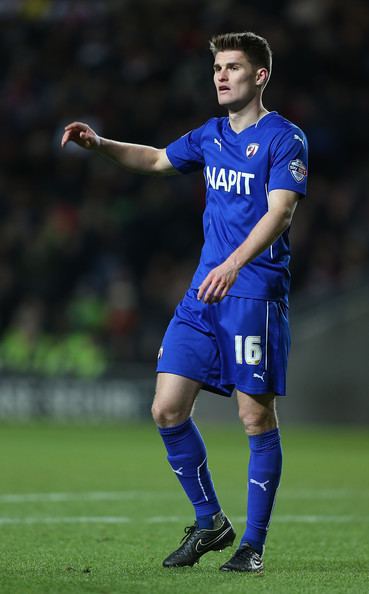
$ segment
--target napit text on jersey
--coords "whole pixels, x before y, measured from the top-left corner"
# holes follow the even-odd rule
[[[238,171],[231,169],[220,168],[207,166],[205,169],[205,176],[207,187],[211,187],[216,190],[222,190],[226,192],[234,191],[239,195],[251,195],[250,184],[250,180],[255,179],[255,174]]]

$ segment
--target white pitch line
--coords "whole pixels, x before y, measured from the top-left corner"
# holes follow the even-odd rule
[[[349,515],[287,515],[281,516],[275,515],[273,518],[273,522],[282,523],[306,523],[310,524],[315,523],[344,523],[342,524],[351,523],[367,523],[369,519],[368,517],[364,517]]]
[[[315,523],[369,523],[369,517],[349,515],[308,515],[278,514],[274,513],[272,521],[274,523],[281,523],[285,524],[294,523],[306,523],[310,524]],[[237,516],[231,518],[231,521],[236,524],[245,524],[245,516]]]
[[[126,524],[132,522],[138,523],[143,522],[148,524],[185,522],[189,521],[188,516],[153,516],[145,518],[136,519],[125,516],[72,516],[64,517],[0,517],[0,525],[26,525],[49,524]],[[309,524],[330,523],[334,524],[361,523],[369,523],[369,517],[346,515],[274,515],[273,522],[286,524],[295,523]],[[245,523],[245,518],[240,516],[233,518],[233,523]]]
[[[0,503],[16,503],[39,502],[49,502],[54,503],[76,501],[113,501],[147,499],[157,498],[161,499],[166,497],[173,498],[173,493],[170,491],[149,491],[141,491],[104,492],[80,492],[70,493],[66,492],[52,493],[4,494],[0,495]]]
[[[26,517],[22,518],[10,517],[0,517],[0,525],[13,524],[24,524],[28,525],[35,524],[57,524],[61,523],[70,524],[96,523],[113,524],[123,524],[132,522],[131,518],[123,516],[76,516],[74,517]]]
[[[135,500],[169,499],[174,500],[180,497],[180,492],[176,492],[171,490],[161,491],[144,491],[128,490],[126,491],[115,491],[105,492],[101,491],[91,492],[64,492],[42,493],[6,494],[0,494],[0,503],[12,503],[16,504],[21,503],[58,503],[80,501],[114,501]],[[278,496],[278,500],[289,499],[307,500],[344,499],[354,498],[369,499],[369,489],[362,489],[323,489],[319,490],[289,489],[280,492]]]
[[[353,498],[358,499],[369,499],[369,490],[358,487],[357,489],[349,489],[345,488],[329,489],[289,489],[281,490],[278,495],[278,499],[318,500],[347,499]]]

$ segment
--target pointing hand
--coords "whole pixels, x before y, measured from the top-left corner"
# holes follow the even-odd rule
[[[62,149],[68,142],[72,141],[74,142],[83,148],[88,149],[93,149],[97,148],[100,144],[100,139],[93,129],[86,124],[81,122],[73,122],[65,127],[65,130],[61,142]]]

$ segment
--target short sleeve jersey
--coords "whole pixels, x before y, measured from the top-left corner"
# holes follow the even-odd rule
[[[306,196],[307,172],[307,141],[304,133],[296,126],[276,112],[269,112],[256,123],[238,133],[232,130],[228,117],[214,118],[168,145],[166,152],[171,163],[179,172],[186,173],[203,169],[206,186],[206,204],[203,216],[204,242],[198,267],[192,280],[191,287],[197,289],[210,271],[225,260],[247,237],[252,229],[268,210],[268,193],[275,189],[293,190],[302,196]],[[270,247],[241,269],[238,277],[228,294],[235,296],[288,302],[290,279],[289,267],[290,251],[287,229]]]

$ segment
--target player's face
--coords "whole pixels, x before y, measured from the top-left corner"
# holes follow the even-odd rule
[[[257,70],[249,61],[245,53],[239,50],[220,51],[216,54],[214,62],[214,81],[217,91],[219,104],[232,111],[238,111],[247,105],[255,96],[260,86],[259,73],[261,69]]]

